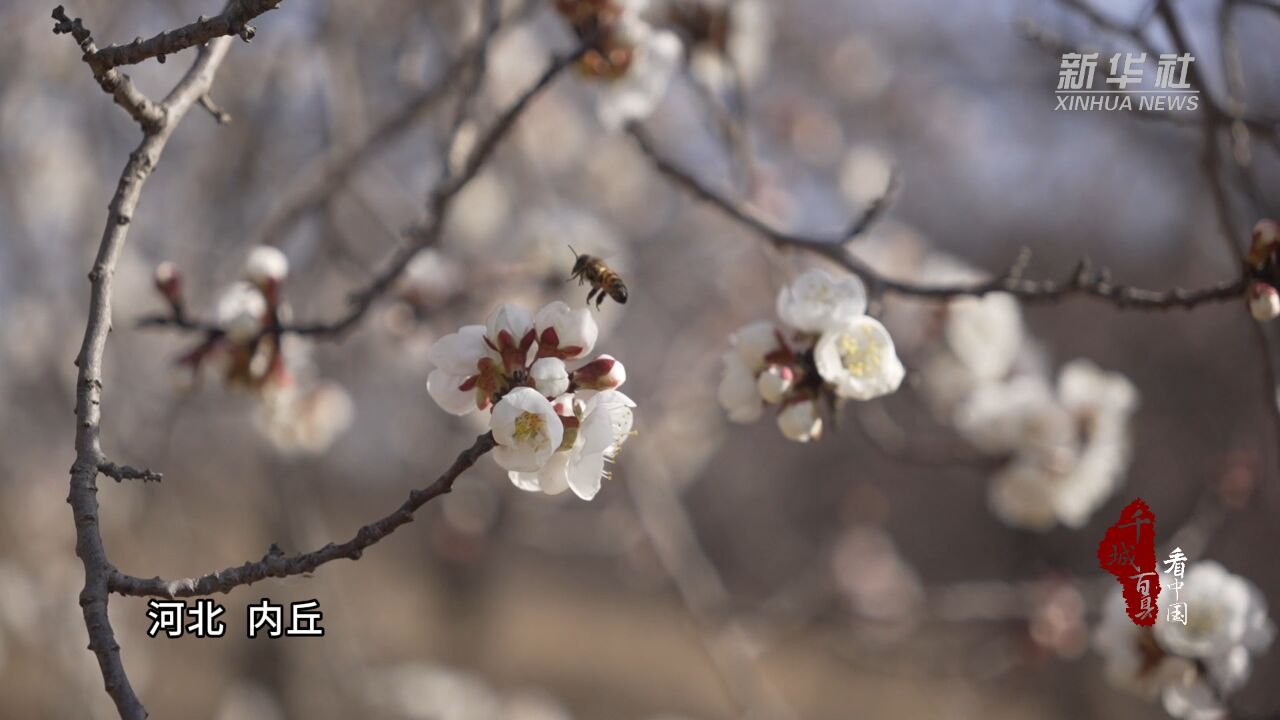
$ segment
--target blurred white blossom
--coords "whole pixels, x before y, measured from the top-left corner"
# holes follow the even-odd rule
[[[289,267],[287,259],[283,252],[272,246],[261,245],[252,249],[246,258],[245,269],[245,275],[248,281],[261,288],[282,282],[287,276]]]
[[[885,327],[873,318],[862,316],[851,320],[845,325],[823,332],[814,350],[815,365],[822,378],[833,387],[838,397],[860,400],[868,400],[895,392],[905,377],[905,370],[895,351],[893,341]]]
[[[255,339],[262,333],[268,304],[259,289],[249,282],[236,282],[226,288],[218,298],[215,313],[216,322],[232,343],[246,343]]]
[[[996,515],[1012,526],[1045,531],[1059,523],[1080,528],[1120,485],[1130,458],[1130,421],[1138,402],[1137,391],[1123,375],[1103,371],[1087,360],[1076,360],[1063,367],[1055,389],[1037,375],[1018,376],[1006,382],[980,386],[956,411],[954,424],[963,437],[984,453],[1008,456],[1010,461],[992,480],[989,499]]]
[[[786,404],[777,416],[777,424],[784,437],[790,440],[803,443],[819,438],[822,432],[823,422],[815,400],[807,399]]]
[[[641,16],[648,0],[558,0],[556,7],[580,37],[593,37],[595,45],[579,60],[578,65],[583,74],[599,82],[598,114],[602,125],[609,130],[618,130],[631,122],[641,120],[651,115],[663,98],[681,62],[682,48],[679,38],[672,33],[655,27]]]
[[[767,68],[773,35],[773,20],[769,3],[764,0],[660,0],[651,4],[650,15],[657,23],[667,25],[683,39],[688,50],[691,69],[699,79],[717,91],[735,91],[755,85],[763,76]]]
[[[776,308],[778,316],[784,323],[797,330],[816,333],[835,328],[841,328],[863,316],[867,306],[866,290],[861,280],[851,275],[835,278],[824,270],[816,269],[806,272],[789,285],[781,289],[777,297]]]
[[[1121,589],[1116,587],[1105,602],[1102,618],[1094,636],[1094,646],[1103,657],[1106,676],[1113,684],[1151,699],[1159,695],[1167,712],[1183,720],[1220,720],[1226,713],[1222,700],[1243,687],[1251,672],[1251,657],[1266,650],[1274,639],[1274,628],[1261,592],[1250,580],[1230,572],[1213,560],[1189,561],[1178,601],[1186,603],[1186,623],[1169,620],[1167,613],[1158,616],[1154,628],[1136,626],[1127,615]]]

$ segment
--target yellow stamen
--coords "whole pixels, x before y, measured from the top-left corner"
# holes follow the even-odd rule
[[[516,441],[523,444],[533,441],[537,444],[545,441],[545,422],[541,415],[531,412],[524,412],[516,418],[514,436]]]
[[[850,374],[858,378],[863,378],[879,372],[882,364],[880,351],[884,344],[871,328],[862,328],[862,342],[847,333],[840,335],[837,345],[841,363]]]

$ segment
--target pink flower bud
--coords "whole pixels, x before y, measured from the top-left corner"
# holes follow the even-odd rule
[[[625,369],[622,363],[609,355],[602,355],[574,372],[572,378],[577,388],[592,390],[604,390],[616,388],[625,382],[626,376]]]
[[[158,292],[173,306],[177,306],[181,304],[182,276],[178,266],[170,261],[165,261],[156,266],[153,276],[154,285]]]

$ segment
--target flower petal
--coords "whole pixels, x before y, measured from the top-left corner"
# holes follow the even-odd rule
[[[799,330],[815,333],[844,326],[865,314],[867,303],[866,289],[861,280],[854,275],[846,275],[836,279],[822,269],[811,269],[780,291],[776,303],[777,315],[790,326]]]
[[[441,408],[451,414],[460,416],[468,414],[477,410],[474,390],[466,391],[459,389],[468,378],[451,374],[442,369],[436,369],[429,374],[426,385],[428,392]]]
[[[433,365],[454,375],[467,376],[476,374],[478,362],[483,358],[494,356],[484,341],[485,327],[477,325],[463,326],[457,333],[447,335],[436,341],[428,351],[427,358]]]
[[[573,464],[569,468],[567,480],[569,488],[581,499],[589,501],[593,499],[601,488],[605,461],[605,455],[601,453],[587,455],[583,455]]]
[[[750,423],[758,419],[763,413],[764,403],[759,393],[756,378],[751,370],[737,353],[731,351],[724,354],[725,371],[718,389],[718,399],[726,411],[730,420],[737,423]]]

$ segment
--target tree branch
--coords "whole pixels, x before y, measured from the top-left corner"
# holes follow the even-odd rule
[[[634,125],[628,130],[641,151],[663,176],[698,199],[710,205],[735,222],[758,234],[776,247],[801,249],[829,259],[862,278],[873,293],[890,292],[919,298],[943,301],[965,296],[982,296],[996,292],[1004,292],[1029,302],[1053,302],[1076,294],[1103,300],[1117,307],[1146,310],[1189,309],[1208,303],[1235,301],[1243,298],[1248,280],[1243,274],[1235,279],[1193,290],[1175,289],[1162,291],[1150,290],[1112,283],[1106,271],[1092,268],[1087,261],[1080,262],[1069,276],[1060,280],[1031,280],[1021,277],[1021,260],[1003,274],[982,282],[955,284],[929,284],[896,279],[882,275],[848,250],[846,243],[867,230],[885,209],[886,199],[880,198],[850,222],[843,234],[832,237],[807,236],[779,230],[718,192],[661,154],[652,139],[642,127]]]
[[[407,499],[392,513],[363,527],[349,540],[340,544],[331,543],[311,552],[286,557],[275,545],[259,562],[250,562],[198,577],[167,581],[160,578],[144,579],[113,571],[109,580],[109,589],[121,595],[179,598],[209,595],[216,592],[227,593],[233,589],[269,578],[282,578],[311,573],[319,566],[338,559],[358,560],[365,549],[379,542],[401,526],[413,521],[415,513],[428,502],[450,492],[456,480],[496,445],[491,432],[478,437],[471,447],[461,453],[450,467],[426,488],[412,490]]]
[[[100,447],[102,359],[111,323],[112,280],[143,186],[155,167],[172,132],[192,105],[210,88],[214,74],[228,51],[229,40],[218,40],[203,48],[188,72],[160,106],[130,102],[132,87],[126,77],[112,71],[95,73],[105,90],[114,82],[115,98],[143,125],[144,139],[129,157],[109,206],[108,219],[89,279],[91,283],[90,303],[84,338],[77,359],[75,461],[72,467],[68,501],[72,508],[77,536],[77,554],[83,562],[86,578],[80,601],[89,637],[89,647],[96,655],[106,688],[123,719],[141,720],[147,713],[130,685],[107,614],[109,576],[114,571],[107,557],[98,526],[97,477],[101,471],[119,479],[132,474],[108,462]],[[71,32],[88,54],[93,42],[79,21],[69,21],[60,7],[53,15],[61,20],[55,32]]]
[[[126,465],[120,465],[104,460],[98,466],[99,472],[119,482],[126,480],[140,480],[144,482],[159,482],[163,480],[163,474],[147,469],[141,469]]]
[[[117,70],[94,64],[93,59],[98,51],[90,33],[79,18],[71,19],[66,13],[62,5],[58,5],[51,15],[57,22],[52,30],[56,34],[71,34],[83,52],[85,60],[102,89],[113,97],[114,101],[119,105],[148,132],[156,131],[165,121],[163,110],[136,88],[129,76]]]
[[[339,339],[363,318],[377,300],[390,290],[415,256],[438,240],[443,231],[452,200],[475,178],[532,102],[562,73],[586,51],[590,43],[584,43],[571,54],[556,57],[546,68],[535,82],[512,103],[477,141],[475,146],[456,172],[447,173],[431,192],[428,202],[428,218],[424,224],[409,231],[410,242],[395,252],[370,282],[350,295],[350,306],[346,312],[333,320],[283,324],[278,332],[327,339]],[[190,332],[221,332],[215,323],[170,315],[143,317],[138,323],[144,327],[168,327]]]
[[[276,8],[282,0],[232,0],[221,14],[210,18],[202,16],[195,22],[171,31],[162,32],[145,41],[139,38],[126,45],[113,45],[97,50],[87,60],[96,70],[100,68],[104,71],[123,65],[137,64],[153,57],[162,63],[166,57],[191,47],[202,45],[218,37],[236,35],[248,43],[257,31],[247,23],[256,17]]]
[[[284,199],[263,224],[262,229],[254,234],[258,244],[278,245],[292,227],[309,213],[323,206],[338,191],[344,187],[355,172],[389,144],[412,128],[459,82],[468,63],[475,62],[478,53],[483,53],[492,37],[486,32],[449,62],[440,74],[440,79],[419,92],[388,116],[361,141],[351,146],[335,149],[319,162],[318,173],[304,172],[303,179],[293,185],[282,194]],[[527,14],[538,3],[530,1],[511,11],[510,18],[518,18]]]

